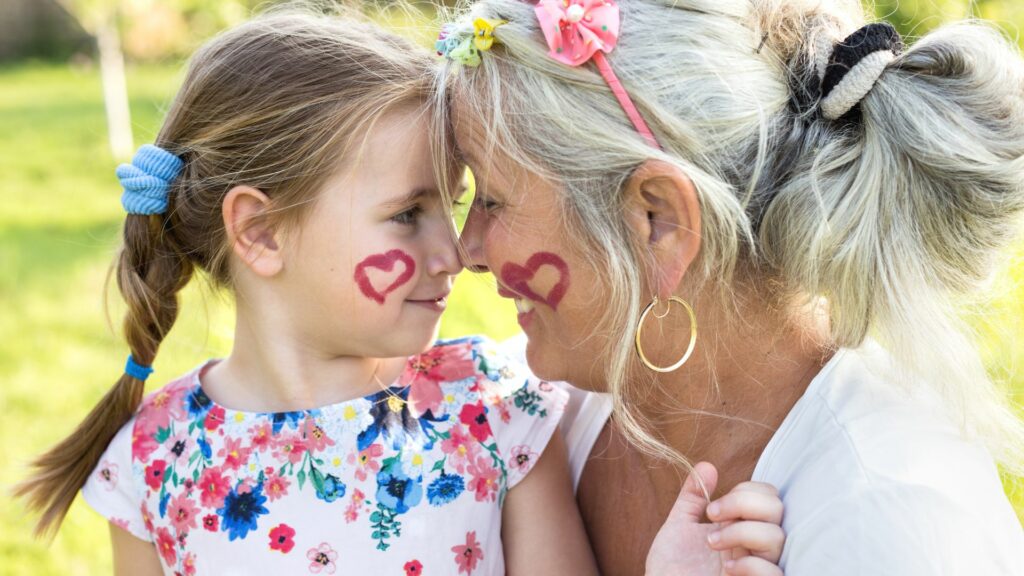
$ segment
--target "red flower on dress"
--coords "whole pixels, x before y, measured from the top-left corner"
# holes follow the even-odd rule
[[[404,569],[407,576],[422,576],[422,564],[417,560],[413,560],[404,564]]]
[[[283,523],[270,530],[269,535],[270,541],[269,545],[272,550],[278,550],[283,553],[287,553],[291,551],[295,544],[293,538],[295,534],[295,530],[286,524]]]
[[[492,434],[486,414],[486,410],[481,403],[471,404],[468,403],[463,406],[459,416],[460,421],[468,426],[470,433],[480,442],[485,442]]]
[[[145,470],[145,480],[147,485],[153,490],[159,490],[163,482],[166,470],[166,461],[159,459],[152,462]]]
[[[273,448],[272,455],[275,459],[282,460],[286,459],[291,463],[295,465],[300,464],[307,449],[304,442],[297,432],[282,434],[273,440]]]
[[[198,484],[200,488],[200,502],[202,506],[210,508],[218,508],[222,506],[225,498],[231,489],[230,480],[223,475],[218,467],[209,467],[204,469],[198,480]]]
[[[459,568],[458,573],[462,573],[471,574],[476,567],[479,561],[483,559],[484,555],[476,540],[475,530],[472,532],[467,532],[465,545],[454,545],[451,549],[455,554],[455,561]]]
[[[259,452],[264,452],[271,447],[272,433],[272,428],[270,423],[266,421],[261,421],[248,430],[251,447]]]
[[[216,431],[225,420],[225,409],[220,406],[213,406],[208,412],[203,423],[207,431]]]
[[[157,532],[157,548],[166,566],[174,566],[176,562],[176,546],[177,542],[166,527],[160,527]]]
[[[472,346],[468,343],[435,347],[422,354],[410,358],[406,368],[399,380],[399,385],[411,387],[408,398],[413,412],[422,415],[428,410],[437,415],[443,400],[443,394],[440,387],[440,382],[454,382],[473,376],[476,370],[472,357]]]
[[[219,517],[215,514],[209,514],[203,517],[203,525],[204,529],[212,532],[216,532],[219,527]]]

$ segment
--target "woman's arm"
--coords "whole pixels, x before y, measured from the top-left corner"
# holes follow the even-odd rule
[[[114,575],[119,576],[162,576],[163,570],[154,544],[140,539],[110,522],[110,532],[113,551]]]
[[[502,527],[506,572],[509,576],[552,574],[572,574],[576,576],[598,575],[597,568],[574,497],[565,446],[560,434],[555,433],[530,473],[508,493],[503,510]]]

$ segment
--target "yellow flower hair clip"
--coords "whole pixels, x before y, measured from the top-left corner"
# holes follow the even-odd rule
[[[476,48],[482,51],[488,51],[492,47],[494,40],[493,35],[495,28],[508,22],[501,20],[492,20],[484,18],[477,18],[474,22],[474,44]]]
[[[443,25],[436,44],[438,54],[467,66],[476,67],[481,63],[480,52],[490,50],[495,40],[494,35],[495,28],[507,22],[503,20],[492,20],[484,18],[477,18],[474,22],[474,31],[471,37],[459,38],[456,26],[451,24]]]

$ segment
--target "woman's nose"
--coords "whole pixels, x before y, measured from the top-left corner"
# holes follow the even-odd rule
[[[474,207],[470,209],[459,239],[462,246],[462,266],[473,272],[488,272],[484,256],[484,230],[486,217],[480,209]]]

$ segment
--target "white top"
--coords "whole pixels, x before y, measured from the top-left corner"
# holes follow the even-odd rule
[[[753,478],[779,487],[785,506],[783,526],[788,536],[780,564],[788,576],[853,575],[951,575],[978,576],[1024,574],[1024,532],[1007,499],[991,456],[980,444],[965,439],[958,427],[946,417],[937,399],[927,391],[904,392],[894,383],[889,355],[871,341],[857,350],[840,350],[812,382],[768,444],[755,469]]]

